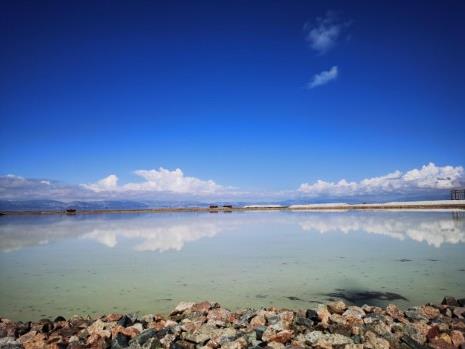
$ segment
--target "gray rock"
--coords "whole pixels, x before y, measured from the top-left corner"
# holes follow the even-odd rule
[[[349,344],[353,344],[353,340],[351,338],[338,334],[332,334],[324,333],[320,331],[313,331],[305,334],[305,341],[312,345],[317,345],[325,343],[335,346],[340,346]]]
[[[147,329],[142,332],[137,336],[132,339],[131,338],[130,344],[135,343],[141,345],[145,344],[148,340],[154,337],[157,337],[157,331],[153,330],[155,329],[149,328],[151,329]]]
[[[2,337],[4,338],[0,338],[0,349],[21,349],[22,347],[21,343],[18,341],[13,337]]]
[[[256,337],[257,340],[262,340],[262,336],[265,331],[266,331],[267,327],[265,326],[260,326],[255,329]]]
[[[428,318],[427,318],[421,314],[423,313],[420,312],[418,307],[413,307],[415,308],[411,308],[406,311],[405,310],[405,315],[409,320],[418,321],[428,321]]]
[[[123,326],[123,327],[127,327],[133,325],[133,321],[131,319],[128,315],[123,315],[120,320],[117,321],[117,324]]]
[[[401,342],[405,344],[408,348],[413,349],[430,349],[430,347],[428,346],[423,345],[419,343],[410,337],[408,336],[404,336],[402,337],[401,338]]]
[[[443,300],[441,304],[443,305],[454,306],[460,306],[456,299],[454,297],[446,296]]]
[[[111,349],[118,349],[125,348],[129,346],[129,342],[128,337],[122,334],[123,333],[119,333],[112,339],[111,344]]]
[[[192,343],[187,341],[182,340],[178,340],[180,341],[173,342],[171,346],[170,345],[170,349],[195,349],[195,344]]]
[[[304,317],[297,316],[295,319],[294,324],[297,326],[303,326],[308,328],[312,328],[314,324],[314,320],[313,322],[311,319]]]
[[[319,320],[318,315],[316,311],[312,309],[307,309],[306,312],[306,317],[314,322],[318,322]]]

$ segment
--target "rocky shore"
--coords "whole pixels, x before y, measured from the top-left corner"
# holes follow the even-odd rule
[[[52,349],[107,348],[118,349],[122,348],[143,349],[165,348],[184,349],[217,349],[269,348],[278,349],[288,348],[351,349],[386,349],[390,348],[413,349],[448,349],[456,348],[465,349],[465,300],[446,297],[439,306],[429,304],[411,308],[405,311],[392,304],[383,308],[366,305],[360,307],[346,304],[341,301],[333,301],[316,309],[290,310],[271,307],[257,310],[249,309],[232,312],[215,303],[208,302],[194,303],[180,303],[169,316],[126,314],[111,314],[95,319],[77,316],[66,319],[59,317],[53,320],[43,319],[37,322],[16,322],[0,318],[0,349],[31,349],[48,348]]]

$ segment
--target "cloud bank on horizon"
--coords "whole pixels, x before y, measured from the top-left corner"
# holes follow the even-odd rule
[[[163,168],[148,170],[138,170],[133,173],[144,180],[137,182],[131,182],[119,185],[117,176],[112,174],[94,183],[74,185],[46,179],[31,179],[13,175],[0,176],[0,199],[7,200],[46,199],[64,200],[133,199],[141,199],[152,200],[156,199],[171,200],[196,199],[263,200],[277,200],[299,198],[312,198],[351,197],[388,194],[427,194],[433,192],[444,191],[465,185],[465,172],[463,166],[437,166],[432,162],[417,169],[412,169],[406,172],[396,171],[382,176],[363,179],[359,181],[348,181],[344,179],[334,182],[321,180],[311,183],[302,183],[297,190],[291,190],[283,192],[251,192],[239,191],[235,188],[218,184],[212,180],[206,180],[194,177],[185,176],[181,169],[170,170]]]
[[[461,166],[436,166],[433,162],[421,167],[421,169],[413,169],[405,172],[397,171],[378,177],[367,178],[357,182],[355,181],[350,182],[343,178],[337,182],[328,182],[323,180],[319,180],[313,183],[304,183],[300,185],[298,191],[306,196],[314,197],[325,196],[351,196],[390,193],[406,194],[436,190],[442,190],[451,189],[459,186],[463,184],[465,180],[464,168]]]

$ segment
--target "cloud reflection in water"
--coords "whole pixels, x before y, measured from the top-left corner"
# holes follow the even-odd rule
[[[16,251],[28,247],[54,243],[61,240],[77,238],[87,240],[92,240],[111,248],[121,245],[125,240],[135,241],[131,248],[137,251],[152,251],[161,252],[182,250],[187,243],[206,238],[212,238],[225,231],[242,231],[244,226],[281,226],[283,231],[302,231],[321,233],[341,233],[346,234],[359,232],[387,236],[399,240],[410,239],[419,242],[425,242],[429,245],[438,247],[446,243],[452,244],[465,243],[465,218],[463,213],[439,212],[373,212],[348,211],[344,212],[303,212],[283,212],[261,213],[255,212],[225,215],[198,214],[194,215],[131,215],[79,216],[73,217],[59,216],[37,217],[3,217],[0,221],[0,250],[4,252]]]

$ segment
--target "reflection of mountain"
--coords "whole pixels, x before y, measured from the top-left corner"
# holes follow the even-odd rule
[[[453,244],[465,242],[465,219],[462,217],[456,217],[447,212],[434,213],[430,212],[372,212],[368,213],[354,212],[327,212],[304,215],[299,220],[299,224],[303,230],[310,231],[315,231],[319,233],[338,232],[346,234],[353,232],[358,232],[383,235],[402,240],[408,238],[420,242],[424,241],[430,245],[439,247],[444,243],[449,243]]]
[[[438,247],[445,243],[465,243],[465,216],[445,212],[409,212],[375,211],[363,212],[357,211],[335,212],[269,212],[234,213],[226,215],[198,214],[146,214],[55,216],[9,216],[0,218],[0,251],[12,251],[27,247],[51,243],[60,240],[77,238],[94,240],[110,248],[121,245],[126,241],[133,241],[135,251],[157,251],[180,250],[189,242],[216,235],[227,230],[248,231],[261,231],[265,228],[280,233],[304,230],[320,233],[334,232],[346,234],[356,232],[384,235],[400,240],[410,239]]]

